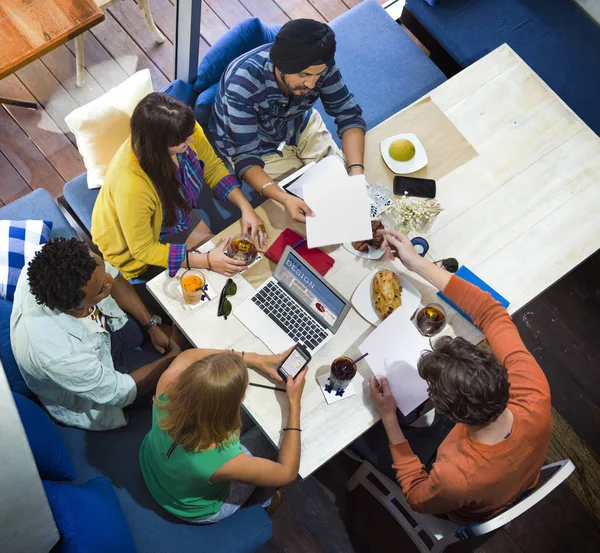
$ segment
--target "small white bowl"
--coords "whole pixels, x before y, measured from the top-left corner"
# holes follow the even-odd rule
[[[427,165],[428,161],[427,155],[423,146],[415,134],[409,133],[392,136],[384,140],[380,144],[380,148],[381,154],[386,164],[391,171],[398,174],[408,174],[419,170]],[[410,141],[415,147],[415,155],[411,160],[404,162],[393,160],[389,154],[389,148],[392,142],[399,139],[405,139]]]

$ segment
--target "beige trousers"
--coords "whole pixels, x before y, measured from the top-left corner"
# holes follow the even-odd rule
[[[299,136],[299,142],[297,146],[284,145],[282,156],[276,153],[263,156],[265,164],[264,171],[275,180],[281,180],[310,162],[317,162],[330,155],[338,155],[344,161],[343,153],[334,141],[332,136],[326,127],[319,113],[313,109],[306,127]]]

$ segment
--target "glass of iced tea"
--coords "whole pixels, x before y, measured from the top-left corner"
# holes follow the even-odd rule
[[[416,316],[416,325],[421,334],[430,337],[439,334],[445,326],[446,322],[446,314],[444,308],[440,304],[434,303],[430,303],[419,310]]]
[[[242,261],[249,265],[255,260],[258,254],[258,250],[252,238],[249,234],[243,233],[234,237],[229,244],[227,251],[228,257]]]
[[[199,302],[204,294],[204,288],[206,281],[202,272],[197,269],[189,269],[183,273],[180,280],[183,297],[185,302],[189,304],[195,304]]]
[[[342,356],[335,359],[331,365],[331,370],[329,378],[329,384],[332,388],[326,391],[337,393],[335,395],[343,395],[344,391],[356,374],[357,370],[356,363],[349,357]]]

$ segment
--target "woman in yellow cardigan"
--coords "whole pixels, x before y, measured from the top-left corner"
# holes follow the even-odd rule
[[[131,136],[119,149],[109,165],[103,186],[95,204],[92,217],[92,237],[105,259],[130,279],[140,276],[151,266],[167,268],[172,277],[181,266],[205,268],[230,276],[246,268],[243,262],[228,258],[225,254],[226,241],[208,254],[187,252],[187,246],[197,242],[196,236],[211,231],[202,220],[195,227],[191,224],[199,219],[194,211],[201,188],[205,183],[213,190],[216,199],[222,201],[228,200],[240,209],[242,230],[265,240],[264,225],[242,193],[238,179],[229,173],[208,142],[190,107],[166,94],[152,92],[137,105],[131,119]]]

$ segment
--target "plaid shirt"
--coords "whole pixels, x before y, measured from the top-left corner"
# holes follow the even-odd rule
[[[366,130],[366,124],[362,117],[362,111],[346,86],[336,65],[332,62],[318,80],[315,87],[305,95],[285,97],[281,91],[274,74],[274,67],[270,59],[270,44],[260,47],[234,60],[222,76],[209,121],[209,126],[216,148],[221,155],[232,158],[236,172],[240,178],[249,167],[255,165],[264,167],[262,156],[274,153],[281,141],[294,146],[298,144],[299,136],[306,126],[313,106],[320,98],[327,113],[335,119],[339,137],[347,130],[356,127]]]
[[[177,155],[179,165],[177,175],[180,182],[180,191],[187,203],[195,209],[204,180],[204,163],[200,161],[192,148],[188,148],[182,153]],[[191,222],[191,212],[187,214],[181,208],[177,212],[177,223],[167,228],[164,224],[164,209],[163,213],[163,223],[160,236],[161,240],[170,236],[188,229]],[[169,276],[174,277],[185,258],[187,249],[185,244],[172,244],[169,247],[168,266]],[[233,188],[240,188],[240,183],[234,175],[227,175],[219,181],[213,191],[216,199],[224,202]]]

